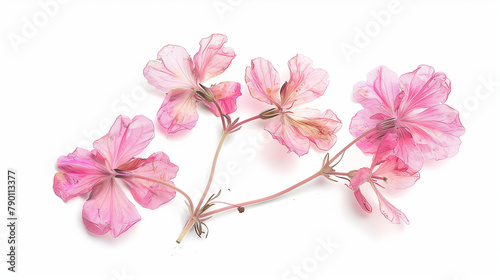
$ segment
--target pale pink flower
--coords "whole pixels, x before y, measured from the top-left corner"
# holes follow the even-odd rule
[[[377,187],[390,187],[396,189],[401,189],[411,187],[419,178],[419,173],[411,173],[407,171],[407,167],[401,167],[401,163],[398,158],[392,156],[392,158],[381,163],[374,172],[375,161],[371,168],[362,168],[356,171],[352,178],[348,187],[353,190],[356,199],[363,210],[371,214],[372,208],[365,197],[363,195],[359,187],[363,184],[367,182],[371,185],[378,198],[381,213],[391,222],[397,224],[399,224],[402,219],[406,224],[410,224],[404,213],[391,204],[387,200],[380,192]]]
[[[295,109],[294,107],[315,99],[324,94],[329,82],[326,70],[312,68],[312,60],[302,55],[297,55],[288,61],[290,72],[290,80],[281,86],[279,75],[270,62],[262,58],[253,59],[251,66],[246,68],[245,80],[252,96],[261,101],[276,106],[280,116],[274,119],[264,128],[277,140],[299,156],[306,154],[310,148],[310,143],[314,143],[320,150],[329,150],[336,142],[336,133],[341,127],[341,122],[331,110],[321,111],[309,108]]]
[[[451,90],[449,79],[441,72],[436,73],[431,66],[421,65],[415,71],[405,74],[398,78],[397,74],[383,66],[375,69],[369,73],[366,82],[360,82],[354,86],[354,97],[364,108],[353,117],[350,127],[351,134],[356,137],[371,129],[376,128],[376,130],[357,142],[357,146],[364,152],[375,154],[381,142],[392,146],[391,153],[386,153],[386,157],[395,156],[407,165],[410,172],[416,172],[420,170],[423,164],[424,158],[438,160],[454,156],[458,151],[461,142],[459,138],[465,131],[460,121],[458,112],[444,103],[447,99]],[[394,135],[394,137],[385,137],[388,135]]]
[[[85,225],[89,231],[95,234],[102,235],[110,231],[113,237],[117,237],[141,219],[135,207],[127,198],[117,181],[120,181],[129,188],[135,200],[144,207],[154,209],[174,198],[176,193],[173,189],[157,183],[133,177],[135,175],[166,181],[173,186],[171,181],[176,175],[178,168],[175,164],[171,163],[167,155],[162,152],[155,153],[146,159],[134,157],[145,149],[154,136],[154,129],[152,121],[143,116],[137,116],[131,120],[127,117],[119,116],[107,134],[94,142],[94,149],[90,151],[78,148],[67,156],[61,156],[57,162],[58,167],[61,172],[55,173],[53,191],[66,202],[72,198],[90,192],[89,199],[84,203],[82,217]]]
[[[193,128],[198,119],[196,104],[200,100],[218,117],[219,113],[215,105],[197,97],[196,91],[205,91],[200,85],[211,78],[221,74],[227,69],[235,56],[234,49],[222,46],[227,42],[227,36],[219,34],[214,34],[201,40],[199,51],[195,54],[193,60],[182,46],[168,45],[162,48],[158,54],[158,60],[150,60],[142,72],[150,84],[167,93],[157,115],[159,123],[171,134],[181,130]],[[241,94],[241,85],[236,82],[223,82],[209,88],[221,108],[224,114],[230,114],[236,110],[236,100]]]

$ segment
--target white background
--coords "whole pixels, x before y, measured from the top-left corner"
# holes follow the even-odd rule
[[[498,152],[498,96],[500,92],[499,51],[499,6],[493,1],[231,1],[67,1],[47,8],[40,4],[46,1],[2,1],[0,12],[1,168],[0,217],[6,217],[6,174],[9,167],[17,171],[18,258],[17,273],[8,272],[5,261],[0,266],[1,279],[285,279],[496,279],[500,277]],[[200,39],[214,33],[225,33],[237,55],[227,72],[209,82],[232,80],[242,83],[243,96],[238,101],[239,110],[234,116],[249,117],[267,108],[264,104],[251,99],[244,81],[244,71],[252,59],[259,56],[270,60],[286,81],[288,77],[287,61],[297,53],[304,54],[329,73],[331,82],[324,96],[306,106],[323,110],[332,109],[343,122],[338,142],[330,152],[335,153],[353,138],[348,131],[350,118],[362,107],[351,100],[352,87],[376,66],[385,65],[400,74],[412,71],[421,63],[428,64],[445,73],[451,80],[452,88],[448,104],[462,110],[461,119],[467,130],[459,154],[441,162],[427,162],[416,185],[405,191],[385,191],[386,197],[407,215],[411,225],[392,225],[379,213],[376,199],[367,187],[365,192],[374,209],[370,216],[361,211],[349,189],[321,178],[274,202],[247,208],[243,215],[232,211],[209,220],[210,236],[200,239],[192,231],[179,246],[175,241],[188,216],[181,196],[154,211],[136,205],[143,219],[118,239],[89,235],[80,219],[85,197],[77,197],[65,203],[53,193],[52,182],[57,158],[102,136],[120,113],[130,116],[142,114],[154,120],[164,95],[147,84],[142,74],[143,67],[166,44],[183,45],[192,56],[196,53]],[[325,154],[314,149],[300,159],[263,132],[264,121],[248,124],[225,143],[216,173],[216,182],[222,190],[221,201],[239,202],[272,194],[316,172]],[[158,128],[155,139],[140,156],[146,157],[156,151],[164,151],[181,168],[174,183],[198,199],[205,184],[220,131],[219,120],[200,108],[200,120],[193,130],[168,136]],[[347,171],[368,165],[371,159],[353,147],[337,169]],[[7,252],[7,229],[4,221],[0,227],[0,251],[4,259]],[[348,56],[340,48],[349,44],[358,51]],[[322,247],[323,242],[333,243],[329,251]],[[385,21],[375,19],[386,13]]]

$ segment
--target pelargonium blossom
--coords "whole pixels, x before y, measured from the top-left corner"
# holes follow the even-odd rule
[[[459,138],[465,131],[460,121],[458,112],[449,106],[444,104],[451,90],[449,79],[441,72],[436,73],[432,67],[425,65],[420,65],[415,71],[405,74],[398,78],[397,74],[383,66],[376,68],[368,74],[366,82],[359,82],[354,87],[354,97],[364,108],[353,117],[350,126],[350,131],[353,136],[357,137],[373,128],[373,131],[357,142],[357,146],[364,152],[375,154],[380,144],[386,142],[392,146],[392,153],[387,153],[387,157],[394,156],[407,166],[410,172],[416,172],[420,170],[423,164],[424,158],[438,160],[454,156],[458,151],[461,142]],[[392,134],[396,137],[387,137]]]
[[[401,165],[401,163],[398,158],[394,157],[382,162],[378,165],[376,165],[375,160],[371,168],[365,167],[355,171],[348,187],[353,190],[356,199],[363,210],[371,214],[372,208],[367,200],[361,192],[360,187],[363,183],[369,182],[378,198],[380,211],[391,223],[399,224],[402,219],[406,224],[410,224],[404,213],[391,204],[387,200],[380,192],[376,186],[385,188],[385,186],[396,189],[401,189],[411,187],[419,178],[419,173],[408,172],[407,167]],[[373,169],[377,167],[375,171]]]
[[[295,107],[313,100],[323,95],[329,83],[327,71],[312,67],[312,60],[303,55],[298,54],[287,62],[290,72],[290,80],[281,86],[279,75],[270,62],[262,58],[252,60],[251,66],[246,68],[245,80],[249,89],[251,96],[260,101],[276,106],[276,113],[278,117],[272,120],[265,128],[274,138],[287,147],[289,151],[301,156],[307,153],[312,142],[321,150],[329,150],[336,142],[336,133],[341,127],[341,122],[331,110],[322,111],[315,109],[306,108],[296,109]]]
[[[110,231],[113,237],[117,237],[141,219],[140,215],[135,207],[128,199],[118,183],[120,181],[129,188],[135,200],[142,206],[150,209],[154,209],[174,198],[176,193],[172,188],[133,176],[141,176],[166,181],[173,186],[175,185],[170,180],[176,176],[178,168],[175,164],[171,163],[168,156],[162,152],[158,152],[145,159],[141,158],[135,158],[149,143],[154,137],[154,127],[152,121],[143,116],[136,116],[131,120],[127,117],[119,116],[114,123],[107,134],[93,143],[94,149],[90,151],[77,147],[74,152],[59,158],[57,162],[58,167],[61,172],[55,173],[53,189],[55,193],[65,201],[80,195],[90,193],[88,200],[84,204],[82,217],[87,230],[95,234],[102,235]]]
[[[206,91],[200,84],[211,78],[219,75],[227,69],[235,56],[234,49],[222,46],[227,42],[227,36],[219,34],[214,34],[201,40],[199,51],[195,54],[193,60],[182,46],[168,45],[162,48],[158,54],[158,60],[150,60],[142,72],[150,84],[166,93],[166,96],[157,114],[158,121],[170,134],[181,130],[192,129],[198,120],[196,105],[197,101],[202,101],[216,116],[220,115],[216,106],[212,103],[198,97],[197,93]],[[236,100],[241,94],[241,87],[240,83],[225,81],[208,88],[216,101],[221,107],[223,114],[230,114],[236,110]]]

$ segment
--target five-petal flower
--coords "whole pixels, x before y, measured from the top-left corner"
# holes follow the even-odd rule
[[[119,116],[107,134],[94,142],[94,149],[90,151],[78,148],[67,156],[61,156],[57,162],[58,167],[61,172],[55,173],[53,189],[55,193],[65,201],[77,196],[91,192],[89,198],[84,204],[82,217],[87,229],[92,233],[102,235],[110,231],[113,237],[117,237],[141,219],[135,207],[126,197],[116,178],[120,178],[123,183],[128,186],[135,200],[144,207],[154,209],[174,198],[176,191],[164,185],[135,177],[135,175],[166,181],[173,186],[171,181],[176,175],[178,168],[175,164],[171,163],[167,155],[162,152],[158,152],[145,159],[134,157],[145,149],[154,136],[154,127],[152,121],[143,116],[136,116],[131,120],[127,117]]]
[[[324,94],[329,83],[327,71],[320,69],[313,69],[311,59],[299,54],[289,60],[288,65],[290,72],[290,80],[281,86],[279,75],[270,62],[262,58],[252,60],[251,66],[247,67],[245,79],[251,95],[258,100],[276,106],[279,116],[271,121],[265,128],[272,136],[291,151],[301,156],[307,153],[312,142],[321,150],[329,150],[336,142],[336,133],[341,127],[341,122],[331,110],[321,111],[308,108],[294,109],[294,107],[315,99]]]
[[[150,84],[165,92],[166,96],[157,114],[158,122],[170,133],[174,133],[180,130],[192,129],[198,120],[198,114],[196,108],[197,101],[201,101],[217,116],[221,115],[215,105],[198,97],[196,91],[205,91],[201,86],[205,81],[222,73],[227,69],[235,56],[234,49],[222,46],[227,42],[227,36],[219,34],[214,34],[201,40],[199,51],[195,54],[193,60],[182,46],[168,45],[162,48],[158,54],[158,60],[149,61],[143,71],[144,75]],[[241,85],[236,82],[223,82],[209,88],[215,99],[222,109],[223,114],[230,114],[236,110],[236,100],[241,94]]]
[[[420,170],[423,164],[424,158],[438,160],[454,156],[458,151],[461,142],[459,138],[465,131],[460,121],[458,112],[444,103],[447,99],[451,89],[449,80],[443,72],[435,72],[433,68],[422,64],[414,71],[403,75],[398,79],[397,74],[382,65],[369,73],[366,82],[360,82],[354,86],[354,97],[364,108],[353,117],[350,126],[350,131],[353,136],[357,137],[369,130],[376,128],[373,132],[357,142],[357,146],[364,152],[375,154],[382,141],[392,146],[392,153],[387,153],[386,157],[395,156],[407,165],[410,172],[416,172]],[[395,135],[387,138],[386,135]]]

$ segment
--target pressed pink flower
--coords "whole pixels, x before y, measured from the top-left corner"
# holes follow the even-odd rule
[[[381,163],[374,172],[375,162],[371,168],[362,168],[356,171],[352,178],[349,186],[354,192],[355,197],[362,209],[371,214],[372,208],[366,199],[363,195],[359,187],[363,184],[367,182],[371,185],[378,198],[381,213],[391,222],[397,224],[399,224],[402,219],[406,224],[410,224],[404,213],[388,202],[378,189],[377,186],[382,188],[389,187],[399,189],[411,187],[419,178],[419,173],[408,173],[407,166],[401,167],[401,163],[399,159],[394,157]]]
[[[146,159],[134,157],[145,149],[154,136],[154,130],[153,123],[144,116],[136,116],[131,121],[128,117],[119,116],[107,134],[94,142],[94,149],[90,151],[79,148],[66,156],[61,156],[57,162],[58,167],[61,172],[55,173],[53,191],[66,202],[71,198],[90,192],[89,199],[84,203],[82,218],[88,230],[92,233],[102,235],[110,231],[113,237],[117,237],[141,219],[134,205],[128,200],[118,183],[116,177],[129,188],[135,200],[144,207],[154,209],[174,198],[176,193],[173,189],[157,183],[133,177],[133,174],[169,182],[173,186],[171,181],[176,175],[178,168],[175,164],[171,163],[167,155],[162,152],[155,153]]]
[[[215,105],[197,97],[196,91],[205,91],[200,85],[207,80],[224,72],[236,55],[232,48],[222,46],[227,42],[227,37],[220,34],[214,34],[201,40],[199,51],[195,54],[193,60],[182,46],[168,45],[161,49],[158,54],[158,60],[150,60],[142,72],[150,84],[167,93],[163,103],[160,108],[157,115],[159,123],[171,134],[181,130],[193,128],[198,119],[196,104],[200,100],[218,117],[219,113]],[[214,102],[218,102],[224,114],[230,114],[236,110],[236,100],[241,94],[241,85],[236,82],[224,82],[209,88],[215,98]]]
[[[383,66],[377,68],[369,73],[366,82],[360,82],[354,86],[354,97],[364,108],[353,117],[350,127],[351,134],[356,137],[371,129],[376,128],[376,130],[357,142],[357,146],[364,152],[375,154],[381,142],[386,141],[392,148],[391,153],[387,153],[386,157],[395,156],[408,166],[410,172],[417,172],[422,168],[424,158],[438,160],[454,156],[458,151],[461,142],[459,138],[465,131],[460,121],[458,112],[444,103],[451,91],[449,79],[441,72],[436,73],[431,66],[421,65],[415,71],[402,75],[399,79],[395,73]],[[391,134],[396,137],[384,137]]]
[[[324,94],[329,83],[327,72],[322,69],[313,69],[312,60],[302,55],[297,55],[288,61],[290,72],[290,80],[281,86],[279,75],[270,62],[262,58],[253,59],[251,66],[247,67],[245,79],[251,95],[260,101],[276,106],[279,116],[271,121],[265,128],[278,141],[292,151],[301,156],[307,153],[312,142],[321,150],[329,150],[336,142],[335,134],[341,127],[341,122],[331,110],[321,111],[309,108],[295,109],[294,107],[315,99]]]

